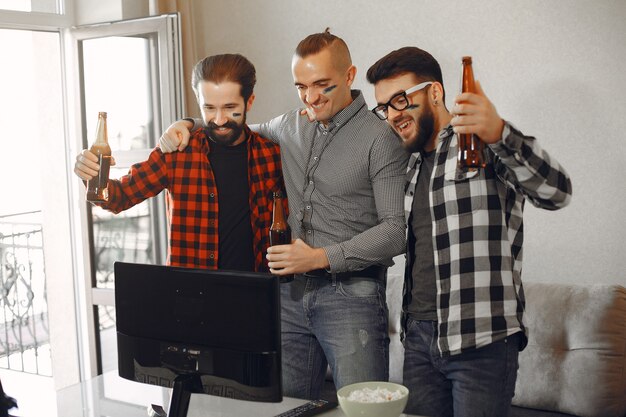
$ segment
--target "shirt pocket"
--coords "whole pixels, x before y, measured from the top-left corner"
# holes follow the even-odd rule
[[[446,215],[460,216],[473,213],[481,209],[486,208],[487,190],[482,169],[466,172],[457,169],[456,163],[452,164],[446,164],[446,170],[444,176],[444,184],[443,189],[445,200]]]

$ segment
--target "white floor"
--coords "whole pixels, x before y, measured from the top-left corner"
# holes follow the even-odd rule
[[[16,417],[58,417],[57,408],[57,398],[52,377],[40,376],[33,373],[11,371],[0,367],[0,379],[4,390],[7,395],[16,399],[19,407],[9,412]],[[117,352],[115,327],[104,330],[100,332],[102,351],[103,372],[117,369]],[[25,352],[23,360],[19,358],[15,359],[21,361],[26,371],[34,372],[38,371],[33,367],[35,361],[30,352]],[[4,357],[0,361],[0,366],[8,367],[8,358]],[[50,374],[51,370],[47,368],[38,370],[41,372]],[[41,352],[45,354],[50,352]]]
[[[0,378],[5,393],[17,400],[19,408],[11,410],[10,414],[21,417],[57,417],[57,411],[56,394],[52,378],[48,377],[25,373],[0,369]]]

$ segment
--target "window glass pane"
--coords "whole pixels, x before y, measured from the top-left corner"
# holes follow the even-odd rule
[[[42,198],[42,182],[44,170],[37,169],[55,161],[45,161],[45,149],[49,146],[59,146],[64,143],[60,62],[60,49],[58,33],[0,29],[0,54],[3,63],[0,67],[0,123],[2,127],[0,159],[0,190],[3,196],[14,196],[7,198],[3,198],[0,207],[0,215],[41,210]],[[63,160],[56,163],[63,164]]]
[[[60,10],[59,4],[59,0],[2,0],[0,3],[0,9],[16,11],[50,13],[59,14]]]
[[[43,188],[49,164],[64,164],[64,160],[54,161],[46,159],[46,149],[61,146],[64,141],[60,45],[58,33],[0,29],[0,55],[5,65],[0,65],[0,124],[2,130],[0,144],[0,273],[0,367],[42,375],[51,375],[47,289],[50,283],[46,278],[43,248],[43,241],[55,239],[43,226]]]
[[[155,239],[151,225],[151,215],[149,201],[145,201],[133,207],[118,214],[114,214],[95,206],[92,209],[94,241],[94,259],[96,271],[96,286],[100,288],[114,288],[113,265],[115,261],[120,261],[136,263],[155,263],[153,245]],[[126,173],[127,169],[111,168],[111,178],[118,178]]]
[[[106,372],[116,370],[118,366],[117,361],[117,342],[115,322],[115,306],[108,306],[100,305],[95,308],[97,308],[98,319],[99,325],[98,329],[100,337],[100,343],[102,366],[102,373]]]
[[[151,64],[151,37],[104,37],[82,41],[82,60],[87,131],[86,147],[94,141],[98,111],[107,111],[108,136],[113,155],[119,163],[111,169],[110,178],[118,178],[126,174],[130,163],[139,162],[134,152],[130,157],[130,151],[151,148],[155,143],[153,129],[156,110],[153,97],[158,90],[152,83],[155,66]],[[154,243],[159,239],[153,233],[155,199],[150,199],[119,214],[114,214],[96,207],[92,207],[93,241],[93,260],[96,272],[96,287],[101,288],[114,288],[113,265],[115,261],[143,263],[156,263]]]
[[[103,111],[108,113],[107,125],[110,145],[113,152],[123,150],[144,149],[154,146],[155,142],[150,138],[153,124],[153,105],[151,95],[151,84],[150,39],[141,37],[108,37],[82,41],[86,118],[88,135],[87,142],[91,143],[94,139],[98,112]]]

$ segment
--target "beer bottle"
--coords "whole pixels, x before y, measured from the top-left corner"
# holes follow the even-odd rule
[[[269,230],[270,246],[289,244],[291,243],[291,230],[286,218],[284,209],[282,192],[278,191],[273,193],[273,220]],[[288,282],[293,280],[293,275],[285,275],[280,277],[280,282]]]
[[[108,143],[107,122],[107,112],[99,112],[96,133],[96,137],[95,141],[89,150],[98,157],[100,168],[97,175],[88,181],[86,197],[87,201],[92,202],[104,202],[108,201],[108,190],[107,188],[111,158],[111,150]]]
[[[478,168],[485,166],[483,152],[483,143],[476,135],[470,134],[458,134],[458,163],[461,168],[472,171]],[[476,91],[472,65],[472,58],[469,56],[464,56],[462,59],[463,72],[462,70],[462,93],[466,92],[475,93]]]

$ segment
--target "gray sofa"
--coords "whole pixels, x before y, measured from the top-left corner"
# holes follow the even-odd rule
[[[616,285],[572,285],[525,282],[526,307],[525,322],[529,331],[529,343],[526,349],[520,353],[518,378],[513,403],[518,406],[559,412],[584,417],[622,417],[626,415],[626,289]],[[535,414],[516,414],[520,416]]]
[[[529,332],[529,343],[525,350],[520,353],[518,378],[511,417],[626,417],[626,288],[616,285],[572,285],[525,281],[524,286],[526,305],[524,320]],[[391,274],[388,281],[387,295],[390,312],[390,380],[402,383],[403,350],[399,337],[402,276]],[[332,397],[332,381],[324,396]]]

